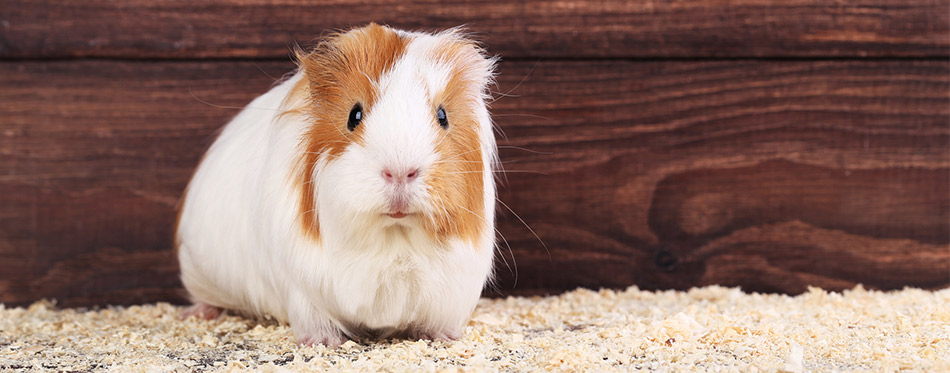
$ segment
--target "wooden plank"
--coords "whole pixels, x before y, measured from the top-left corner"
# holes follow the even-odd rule
[[[277,2],[256,0],[160,1],[131,0],[127,1],[94,0],[77,2],[42,0],[0,0],[0,58],[120,57],[125,58],[285,58],[294,42],[308,44],[327,29],[345,28],[374,21],[408,29],[449,28],[465,23],[484,41],[490,51],[510,59],[610,57],[615,58],[722,57],[947,57],[950,53],[950,0],[858,0],[843,2],[800,0],[778,3],[762,0],[721,1],[717,0],[567,1],[433,1],[404,2],[393,0],[311,2],[307,1]]]
[[[548,245],[545,251],[531,233],[504,214],[500,221],[519,265],[517,293],[556,292],[575,287],[622,287],[633,283],[649,289],[680,288],[711,284],[738,285],[749,291],[802,292],[809,284],[839,290],[861,282],[873,288],[942,287],[950,283],[950,233],[948,118],[948,62],[777,62],[640,63],[616,62],[543,64],[504,102],[511,111],[498,110],[498,119],[513,144],[549,154],[509,151],[503,159],[519,159],[507,169],[544,172],[548,174],[508,174],[509,182],[500,195]],[[516,79],[529,71],[524,65],[502,71],[505,79]],[[512,283],[514,275],[502,267],[503,283]]]
[[[715,283],[759,291],[802,292],[808,284],[838,290],[860,282],[871,288],[892,289],[907,285],[928,288],[948,286],[950,263],[950,125],[950,63],[943,61],[730,61],[670,62],[612,61],[502,62],[493,113],[508,139],[501,142],[506,170],[500,197],[520,218],[500,206],[499,229],[512,249],[500,248],[509,264],[516,258],[518,279],[499,261],[500,294],[552,293],[579,287],[685,288]],[[215,130],[247,102],[290,68],[290,63],[81,61],[0,63],[0,163],[0,303],[23,304],[41,297],[55,297],[64,305],[127,304],[161,300],[182,301],[171,244],[174,205]]]
[[[226,122],[238,109],[273,82],[268,73],[277,76],[291,68],[292,64],[218,63],[106,63],[105,62],[6,63],[0,68],[0,171],[0,302],[23,303],[41,297],[55,297],[65,305],[130,304],[161,300],[184,301],[177,274],[177,260],[170,251],[175,205],[199,157],[211,142],[217,128]]]

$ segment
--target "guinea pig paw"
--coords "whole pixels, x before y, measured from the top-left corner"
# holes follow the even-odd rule
[[[202,320],[214,320],[221,316],[223,312],[221,308],[204,303],[197,303],[187,308],[182,312],[181,317],[183,320],[193,316]]]
[[[348,339],[341,335],[337,334],[312,334],[310,335],[306,335],[298,339],[298,343],[302,346],[311,346],[323,345],[331,349],[337,348],[348,340]]]
[[[456,340],[461,337],[461,333],[451,330],[442,330],[438,331],[424,331],[416,332],[413,336],[414,339],[419,339],[435,341],[451,342]]]

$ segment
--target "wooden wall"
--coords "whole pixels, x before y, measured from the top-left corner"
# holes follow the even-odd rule
[[[340,2],[233,0],[111,1],[0,0],[0,302],[15,306],[48,296],[67,306],[184,300],[171,247],[174,207],[197,162],[219,128],[244,105],[292,68],[288,51],[295,41],[305,46],[326,30],[376,21],[403,28],[432,29],[465,24],[502,60],[492,113],[505,135],[500,154],[507,170],[500,194],[499,230],[503,237],[498,286],[489,295],[554,293],[578,287],[623,287],[635,284],[647,289],[680,289],[717,283],[753,291],[800,293],[810,285],[839,290],[861,283],[870,288],[947,287],[950,275],[950,0],[763,1],[667,0],[424,2],[373,0],[356,5]]]

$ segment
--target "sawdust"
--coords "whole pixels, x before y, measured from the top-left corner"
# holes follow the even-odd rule
[[[178,320],[182,308],[164,303],[93,310],[59,309],[45,300],[24,308],[0,308],[0,370],[228,371],[345,370],[375,371],[438,370],[506,371],[547,370],[623,371],[637,369],[737,371],[760,369],[771,371],[890,371],[899,370],[950,371],[950,290],[928,291],[913,289],[891,292],[868,291],[860,287],[838,294],[815,289],[799,296],[748,294],[732,288],[709,287],[682,292],[649,292],[632,288],[621,292],[578,290],[553,297],[482,299],[462,339],[451,343],[423,341],[348,342],[338,349],[296,346],[290,328],[272,321],[226,316],[213,321]]]

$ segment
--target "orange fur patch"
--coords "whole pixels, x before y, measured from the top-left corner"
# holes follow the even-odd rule
[[[304,153],[300,163],[301,222],[306,233],[313,239],[319,239],[319,226],[312,184],[314,167],[321,156],[338,157],[351,142],[361,143],[363,128],[359,125],[352,134],[346,127],[348,116],[354,105],[360,103],[366,116],[379,96],[375,84],[403,53],[409,40],[400,36],[390,28],[373,24],[340,34],[332,35],[322,42],[310,53],[297,53],[299,66],[306,76],[293,89],[292,95],[307,95],[309,104],[303,111],[313,123],[303,139]]]
[[[430,184],[435,214],[426,228],[430,233],[444,242],[451,237],[456,237],[475,245],[489,225],[484,214],[485,205],[482,154],[478,120],[475,115],[484,87],[485,73],[490,73],[491,65],[482,55],[480,50],[473,42],[451,35],[436,51],[434,59],[451,67],[451,76],[446,86],[432,98],[433,114],[440,105],[445,110],[449,125],[438,140],[436,150],[441,161],[433,167]]]

